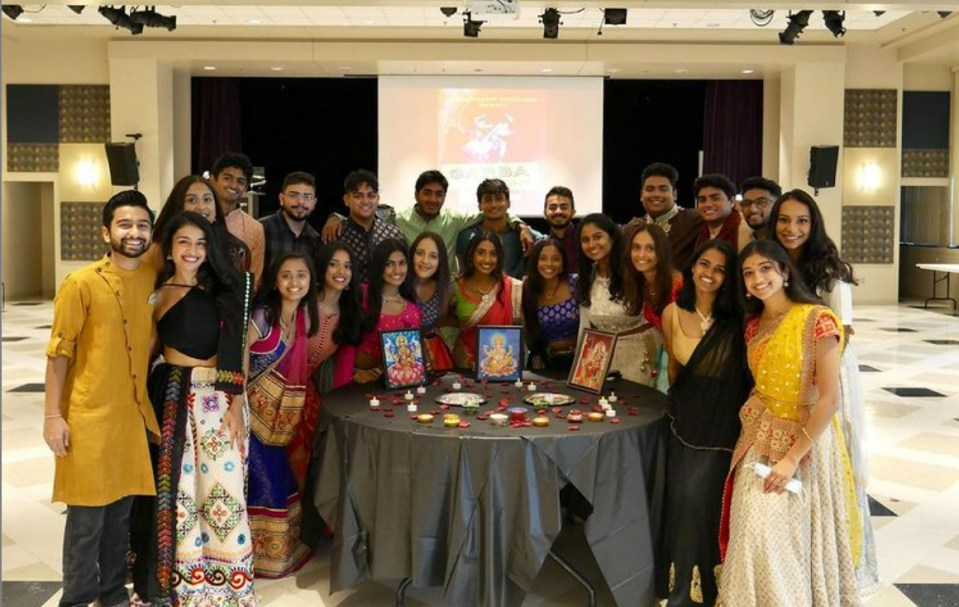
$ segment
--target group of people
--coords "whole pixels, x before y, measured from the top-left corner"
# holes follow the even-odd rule
[[[865,496],[864,427],[856,361],[850,344],[852,268],[840,258],[813,197],[757,176],[737,187],[722,175],[704,175],[694,183],[696,211],[676,204],[677,170],[659,162],[643,170],[641,200],[646,214],[620,227],[598,212],[575,222],[575,200],[569,188],[554,186],[543,199],[549,234],[540,235],[510,213],[509,186],[496,179],[478,185],[478,214],[464,215],[444,206],[448,182],[439,171],[426,171],[416,180],[413,207],[395,214],[382,213],[375,174],[356,170],[343,182],[347,216],[333,215],[318,233],[307,222],[316,205],[314,177],[299,171],[285,177],[278,212],[257,222],[238,206],[253,176],[249,158],[232,152],[216,160],[209,177],[189,176],[177,182],[155,223],[145,197],[135,190],[118,193],[104,207],[102,233],[111,250],[103,259],[67,277],[57,295],[48,359],[44,436],[57,458],[54,500],[67,503],[62,607],[99,602],[106,607],[125,604],[128,536],[137,600],[160,604],[254,606],[253,579],[290,576],[308,560],[324,527],[309,498],[311,453],[322,395],[350,383],[374,383],[384,372],[381,331],[419,329],[429,373],[476,369],[479,326],[524,324],[529,369],[567,370],[585,328],[617,334],[611,367],[630,380],[668,393],[665,499],[657,549],[657,590],[669,605],[854,605],[878,584],[874,545]],[[800,495],[783,490],[794,477],[801,482]]]

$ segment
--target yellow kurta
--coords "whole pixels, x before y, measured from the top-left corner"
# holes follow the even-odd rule
[[[143,262],[136,271],[122,270],[106,256],[101,260],[67,276],[56,296],[51,338],[46,351],[47,357],[67,356],[70,360],[60,405],[62,414],[70,429],[70,443],[65,457],[57,459],[52,501],[79,506],[103,506],[127,496],[156,494],[148,446],[148,432],[158,437],[159,427],[148,396],[146,384],[153,327],[153,295],[156,269]]]

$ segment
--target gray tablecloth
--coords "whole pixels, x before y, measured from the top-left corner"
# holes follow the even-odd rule
[[[367,579],[393,581],[410,577],[414,586],[442,586],[448,605],[514,606],[522,603],[561,528],[560,489],[571,482],[594,508],[585,525],[586,538],[619,606],[654,605],[653,541],[650,529],[649,497],[659,442],[659,423],[665,407],[665,397],[654,390],[621,380],[608,386],[628,403],[615,405],[621,424],[584,421],[576,432],[568,431],[569,422],[553,418],[549,427],[505,428],[467,417],[472,427],[446,430],[439,418],[431,425],[418,424],[406,410],[406,403],[392,405],[393,413],[369,410],[369,394],[392,397],[379,386],[350,386],[324,397],[312,463],[318,477],[312,499],[334,534],[331,558],[331,592],[351,587]],[[478,384],[464,391],[486,392],[491,400],[480,411],[489,412],[505,399],[517,406],[525,394],[510,384]],[[439,408],[433,400],[453,381],[450,375],[439,385],[428,386],[428,394],[419,398],[421,413]],[[585,397],[557,382],[539,388]],[[598,399],[590,395],[588,403],[565,407],[588,410]]]

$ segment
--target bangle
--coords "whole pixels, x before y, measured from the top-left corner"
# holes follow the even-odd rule
[[[62,414],[56,413],[58,414],[47,414],[45,415],[45,419],[47,419],[62,418]]]
[[[813,444],[816,442],[815,441],[808,432],[806,428],[802,427],[801,431],[809,441],[809,442]]]

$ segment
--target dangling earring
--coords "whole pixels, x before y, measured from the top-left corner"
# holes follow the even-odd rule
[[[784,287],[788,288],[789,287],[789,283],[788,278],[784,281]]]
[[[747,300],[752,298],[752,294],[747,292],[746,295]]]

